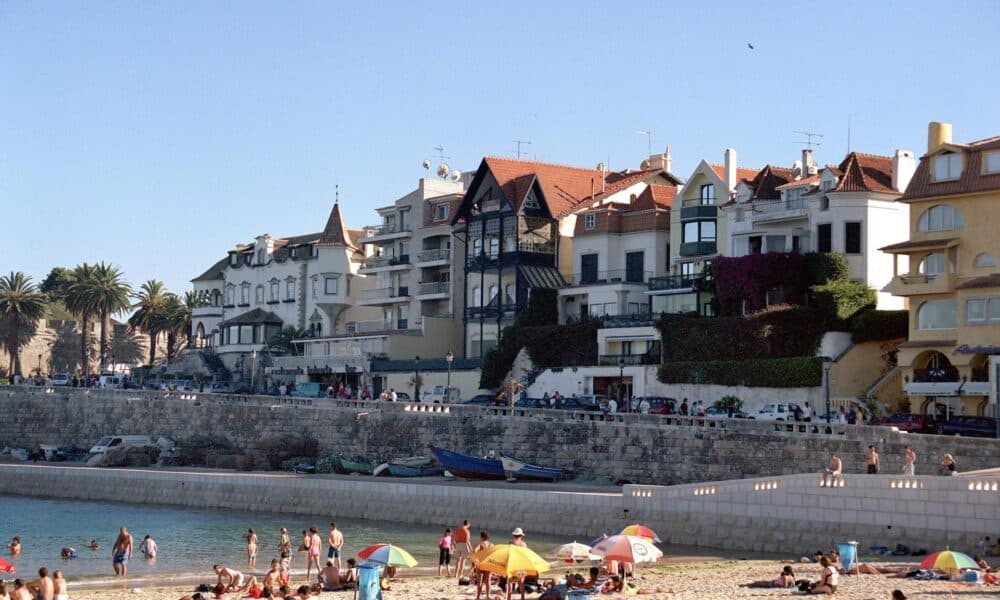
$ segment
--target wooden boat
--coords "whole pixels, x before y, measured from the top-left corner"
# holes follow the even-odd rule
[[[388,470],[390,475],[398,477],[421,477],[442,475],[444,471],[443,467],[428,465],[412,466],[397,464],[390,462],[388,465]]]
[[[506,478],[501,461],[494,459],[474,457],[436,447],[430,446],[430,450],[445,469],[455,476],[470,479],[502,480]]]
[[[359,457],[353,457],[339,456],[334,464],[334,471],[341,474],[347,474],[356,473],[369,475],[372,474],[375,465],[366,459]]]
[[[501,455],[500,459],[504,472],[508,479],[540,481],[558,481],[564,478],[564,470],[560,468],[555,468],[532,465],[513,458]]]

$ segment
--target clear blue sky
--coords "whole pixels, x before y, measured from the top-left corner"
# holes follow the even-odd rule
[[[529,157],[589,167],[609,158],[612,168],[636,167],[646,154],[646,139],[635,131],[652,129],[655,149],[670,144],[676,173],[685,178],[701,158],[720,161],[726,145],[737,148],[741,165],[790,164],[800,153],[798,129],[826,134],[816,156],[822,163],[839,161],[845,152],[848,115],[853,115],[853,149],[885,155],[900,147],[924,152],[928,120],[951,121],[958,142],[1000,134],[1000,68],[995,37],[1000,28],[1000,2],[654,2],[322,2],[0,2],[0,205],[5,226],[0,271],[23,270],[41,279],[52,266],[102,260],[118,263],[133,283],[159,277],[177,291],[234,245],[260,234],[291,235],[322,229],[339,180],[347,221],[353,227],[377,221],[372,210],[412,190],[433,147],[443,143],[453,168],[474,169],[483,154],[513,155],[515,138],[530,140]]]

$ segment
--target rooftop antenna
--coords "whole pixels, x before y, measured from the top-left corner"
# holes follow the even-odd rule
[[[513,140],[516,145],[516,155],[518,160],[520,160],[522,155],[522,145],[529,145],[533,142],[526,140],[517,139]]]
[[[810,149],[811,149],[815,146],[817,147],[822,145],[822,141],[814,141],[813,137],[814,138],[823,138],[823,134],[814,132],[795,130],[794,133],[802,135],[806,137],[806,141],[802,141],[796,142],[803,145]]]
[[[339,204],[339,181],[335,183],[335,204]]]
[[[444,162],[446,160],[450,160],[452,157],[444,155],[445,149],[442,145],[438,145],[433,148],[438,154],[438,158],[440,162]]]
[[[647,156],[652,156],[652,152],[653,132],[650,130],[639,130],[635,132],[641,135],[645,135],[647,138],[647,145],[648,147]]]

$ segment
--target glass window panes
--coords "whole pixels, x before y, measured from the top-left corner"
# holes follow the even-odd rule
[[[845,253],[850,254],[857,254],[861,253],[861,223],[857,222],[847,222],[845,225]]]
[[[586,214],[585,217],[585,229],[589,230],[595,228],[596,220],[596,214]]]
[[[683,242],[693,242],[698,241],[698,222],[689,222],[684,224],[683,233]]]
[[[990,253],[986,252],[982,252],[975,257],[974,262],[974,267],[978,268],[989,267],[995,267],[996,263],[995,259]]]
[[[279,286],[278,282],[271,282],[270,287],[270,301],[274,302],[279,300]]]
[[[325,277],[325,293],[328,295],[334,295],[339,293],[339,277]]]
[[[987,300],[983,299],[973,299],[967,301],[966,308],[966,320],[969,322],[981,322],[986,320]]]
[[[241,301],[244,305],[249,303],[249,295],[250,287],[247,283],[241,286]]]
[[[928,255],[920,264],[919,269],[919,273],[925,275],[938,275],[946,272],[946,267],[947,261],[945,255],[939,252]]]
[[[954,329],[956,326],[956,304],[954,300],[933,300],[925,302],[919,307],[917,315],[917,327],[921,330]]]
[[[701,232],[700,241],[716,241],[716,225],[715,221],[701,221]]]
[[[681,275],[686,276],[692,276],[695,274],[694,267],[694,262],[686,262],[684,263],[680,263],[681,271]]]
[[[933,165],[934,171],[934,181],[944,181],[958,179],[961,173],[962,163],[962,155],[955,153],[945,153],[934,157]]]
[[[985,173],[1000,173],[1000,151],[994,151],[986,154],[984,158],[984,169]]]
[[[449,204],[441,204],[436,206],[435,211],[435,221],[442,221],[447,219],[449,215]]]
[[[286,299],[290,300],[294,299],[295,293],[295,281],[286,281]]]
[[[700,203],[704,205],[709,205],[714,204],[714,185],[711,184],[701,185],[700,192]]]
[[[827,223],[817,225],[817,252],[831,252],[832,248],[832,224]]]
[[[262,304],[264,301],[264,288],[262,285],[258,285],[255,290],[255,304]]]
[[[1000,321],[1000,298],[991,298],[989,301],[989,309],[988,313],[990,321]]]

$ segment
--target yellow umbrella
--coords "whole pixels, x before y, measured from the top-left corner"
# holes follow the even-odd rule
[[[529,548],[504,544],[500,544],[474,553],[470,556],[469,560],[477,565],[478,569],[506,577],[510,577],[520,572],[536,575],[548,571],[550,567],[547,561]]]

